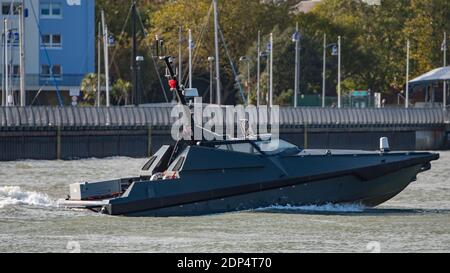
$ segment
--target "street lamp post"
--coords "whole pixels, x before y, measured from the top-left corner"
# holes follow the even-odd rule
[[[267,60],[266,67],[267,73],[268,76],[270,72],[270,70],[269,72],[270,66],[270,62],[269,55],[268,51],[261,51],[259,57],[262,58],[266,58]],[[265,97],[266,103],[267,105],[269,101],[268,96],[270,91],[268,88],[267,93]],[[261,104],[261,93],[259,96],[259,102],[258,106],[262,105]],[[269,84],[268,85],[269,87]]]
[[[25,108],[26,104],[26,95],[25,76],[26,78],[25,71],[25,43],[24,39],[25,35],[25,25],[24,27],[25,21],[25,11],[24,0],[22,0],[21,3],[19,10],[19,33],[20,39],[19,37],[20,59],[20,106]]]
[[[142,90],[138,90],[142,87],[141,86],[139,83],[140,81],[141,65],[144,61],[145,60],[143,56],[138,56],[136,57],[137,71],[137,75],[136,79],[138,86],[137,95],[138,93],[137,101],[141,102],[142,97],[141,99]]]
[[[247,102],[249,105],[250,101],[251,88],[250,83],[251,79],[250,78],[250,59],[248,57],[244,56],[240,58],[240,62],[248,63],[247,64],[247,93],[248,91],[247,98]]]
[[[298,23],[296,25],[296,31],[293,36],[293,39],[292,39],[295,44],[295,74],[294,103],[294,108],[297,108],[298,106],[299,85],[300,79],[300,41],[301,37],[300,35]]]
[[[274,50],[273,37],[273,33],[271,33],[270,36],[270,75],[270,86],[269,99],[269,103],[270,107],[273,107],[273,69],[273,65],[274,55],[273,57]]]
[[[97,107],[100,107],[101,105],[101,56],[102,34],[102,30],[101,23],[99,22],[98,26],[98,30],[97,49]]]
[[[219,43],[219,28],[218,9],[218,5],[217,0],[213,0],[214,16],[214,30],[215,50],[216,74],[216,84],[217,102],[220,107],[222,104],[221,92],[220,77],[220,64]]]
[[[257,100],[257,105],[259,108],[260,104],[260,71],[261,61],[260,63],[261,55],[261,49],[260,45],[261,41],[261,33],[262,32],[258,31],[258,36],[257,55]]]
[[[210,104],[213,104],[213,100],[214,82],[214,78],[213,74],[214,70],[214,64],[215,58],[211,56],[212,57],[208,57],[208,61],[210,65]]]
[[[9,106],[9,81],[8,83],[9,77],[9,67],[8,46],[8,36],[9,32],[8,27],[8,20],[4,18],[4,67],[5,65],[4,72],[4,83],[5,89],[4,87],[3,93],[5,94],[4,98],[4,106]]]
[[[105,76],[105,80],[106,100],[106,107],[110,107],[110,92],[109,71],[109,52],[108,39],[109,33],[107,23],[106,25],[105,14],[103,10],[101,12],[102,28],[103,26],[102,32],[103,36],[104,56]],[[133,64],[135,64],[135,62],[133,59]],[[134,84],[135,88],[137,83]],[[135,82],[135,77],[133,77],[133,78]],[[132,28],[135,29],[135,27]]]
[[[323,55],[323,70],[322,97],[322,107],[325,108],[326,104],[326,73],[327,49],[331,47],[333,48],[332,53],[333,56],[339,55],[340,57],[340,50],[337,48],[340,48],[340,42],[336,43],[327,44],[327,38],[326,34],[324,34]],[[339,60],[338,83],[338,99],[340,102],[340,58],[339,56]]]
[[[409,107],[409,80],[410,60],[410,42],[408,38],[407,43],[407,52],[406,69],[406,91],[405,108],[408,109]]]
[[[448,50],[447,43],[447,34],[448,33],[444,32],[444,39],[442,47],[443,53],[443,63],[444,69],[447,65],[447,48]],[[444,111],[446,110],[447,102],[447,84],[446,80],[444,80],[443,85],[443,107]]]
[[[338,107],[339,109],[342,108],[341,87],[341,36],[338,36]]]
[[[326,104],[326,68],[327,44],[327,38],[326,34],[324,34],[323,49],[323,67],[322,92],[322,108],[325,108]]]
[[[190,28],[189,30],[189,43],[188,47],[189,55],[189,88],[192,88],[193,86],[193,79],[192,62],[192,52],[194,47],[192,34],[192,30]]]

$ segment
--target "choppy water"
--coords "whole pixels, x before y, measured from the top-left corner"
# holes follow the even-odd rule
[[[398,197],[380,208],[369,210],[359,206],[287,207],[276,207],[247,212],[188,218],[123,218],[98,215],[83,211],[62,210],[57,207],[56,200],[65,197],[70,183],[133,176],[145,160],[118,158],[100,160],[96,159],[66,162],[60,161],[29,161],[0,163],[0,252],[69,252],[73,251],[90,252],[367,252],[379,250],[383,252],[450,252],[450,152],[442,152],[442,159],[434,164],[432,170],[420,176],[418,181]]]

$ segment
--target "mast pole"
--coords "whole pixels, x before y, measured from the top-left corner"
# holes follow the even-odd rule
[[[182,27],[179,27],[179,49],[178,66],[178,76],[179,80],[183,80],[182,66],[182,48],[183,40],[182,31]]]
[[[341,52],[342,54],[341,47],[341,36],[338,36],[338,107],[339,109],[342,108],[342,98],[341,81]]]
[[[447,105],[447,82],[448,81],[444,80],[443,85],[443,106],[445,112]],[[447,65],[447,34],[448,33],[444,32],[444,52],[444,62],[443,60],[444,69]]]
[[[219,32],[218,11],[218,7],[217,0],[213,0],[214,14],[214,25],[215,47],[215,51],[216,71],[216,81],[217,87],[216,85],[217,99],[217,104],[220,106],[222,103],[221,91],[220,74],[220,64],[219,43],[219,36],[218,38]]]
[[[193,30],[189,29],[189,43],[188,47],[189,53],[189,88],[192,88],[193,86],[192,81],[193,83],[192,76],[193,78],[192,63],[192,56],[193,44],[192,31]]]
[[[407,53],[406,70],[406,91],[405,108],[408,109],[409,107],[409,78],[410,62],[409,64],[410,58],[410,42],[408,38],[407,43]]]
[[[274,51],[273,46],[274,48],[273,41],[273,33],[271,33],[270,36],[270,99],[269,97],[270,102],[269,103],[270,107],[273,107],[273,55]]]
[[[103,10],[102,11],[102,16],[103,34],[104,52],[105,72],[106,102],[106,106],[110,108],[110,92],[109,73],[109,59],[108,38],[108,28],[105,21],[105,14]]]
[[[137,55],[137,37],[136,24],[137,16],[136,1],[133,1],[132,10],[132,21],[131,26],[132,24],[132,59],[133,81],[133,102],[135,106],[139,106],[140,103],[138,81],[138,76]]]
[[[97,107],[100,107],[101,105],[101,49],[102,31],[101,24],[99,21],[98,25],[97,52],[97,57],[98,61],[97,68]]]
[[[25,51],[24,28],[24,8],[25,8],[24,4],[24,0],[22,0],[21,5],[19,11],[20,12],[19,17],[19,29],[20,35],[19,33],[20,61],[20,104],[21,108],[26,106],[26,102],[25,77],[26,77],[25,72]]]
[[[5,78],[6,74],[6,56],[5,54],[6,50],[3,50],[2,54],[4,63],[3,64],[2,83],[2,106],[6,106],[6,82]],[[3,29],[3,36],[2,45],[5,49],[6,47],[6,24],[4,24]]]
[[[257,55],[257,105],[259,108],[260,104],[260,78],[261,60],[260,62],[261,56],[261,50],[260,46],[261,40],[261,31],[258,31],[258,36]]]
[[[9,98],[10,100],[9,93],[9,66],[8,47],[8,35],[9,37],[8,28],[8,21],[6,18],[4,21],[4,38],[5,42],[4,53],[5,58],[4,62],[5,68],[5,91],[4,89],[5,95],[5,105],[8,106],[9,106]]]
[[[322,107],[325,108],[326,104],[326,69],[327,45],[327,36],[328,35],[324,34],[323,49],[323,67],[322,92]]]
[[[300,40],[298,34],[299,36],[299,27],[297,22],[296,27],[296,32],[294,37],[295,41],[295,86],[294,91],[295,89],[294,100],[294,107],[297,108],[298,106],[299,85],[300,62],[299,59],[299,44]]]

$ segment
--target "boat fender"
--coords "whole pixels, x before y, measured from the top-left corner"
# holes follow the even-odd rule
[[[164,174],[162,173],[158,173],[154,174],[151,178],[150,181],[154,181],[161,180],[164,178]]]
[[[383,153],[389,153],[390,151],[389,139],[387,137],[384,137],[380,138],[380,152]]]

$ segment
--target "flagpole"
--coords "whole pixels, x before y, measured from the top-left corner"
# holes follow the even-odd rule
[[[220,64],[219,43],[219,30],[218,5],[217,0],[213,0],[214,14],[214,30],[215,50],[216,71],[216,82],[217,88],[216,86],[217,98],[217,103],[219,106],[222,105],[221,89],[220,72]]]
[[[192,52],[193,44],[192,31],[193,30],[189,29],[189,48],[188,46],[189,52],[189,88],[192,88]]]

